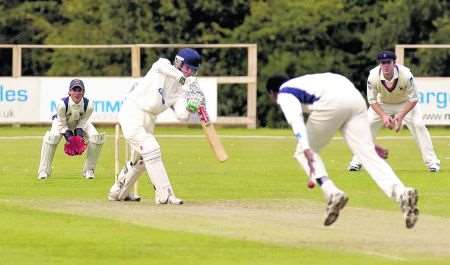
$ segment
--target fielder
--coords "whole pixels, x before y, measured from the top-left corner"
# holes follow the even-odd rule
[[[409,68],[395,63],[396,56],[393,52],[387,51],[381,51],[377,57],[379,65],[371,70],[367,82],[367,98],[370,105],[368,112],[371,134],[375,138],[378,131],[383,125],[398,132],[401,128],[404,121],[417,143],[422,154],[422,158],[431,173],[440,171],[440,161],[437,157],[434,151],[430,135],[424,123],[418,102],[417,93],[417,89],[414,78]],[[359,171],[362,166],[360,160],[357,156],[354,156],[348,167],[348,171]]]
[[[141,199],[129,191],[142,173],[146,170],[155,189],[155,204],[183,204],[182,200],[176,197],[162,160],[160,147],[154,135],[154,128],[157,115],[171,107],[179,120],[188,120],[190,113],[195,113],[204,103],[204,96],[199,89],[193,92],[191,88],[199,88],[195,75],[201,60],[200,56],[194,49],[184,48],[178,52],[172,65],[168,59],[161,58],[153,64],[151,68],[146,74],[131,90],[127,95],[119,114],[119,121],[123,134],[133,151],[132,159],[128,161],[119,174],[118,178],[111,188],[108,196],[109,200],[119,201],[126,200],[137,201]]]
[[[366,104],[360,93],[348,79],[341,75],[330,73],[321,73],[301,76],[290,80],[283,76],[274,76],[268,79],[266,87],[271,99],[279,104],[298,141],[294,156],[311,180],[319,184],[327,200],[326,215],[324,225],[329,226],[337,220],[340,212],[345,206],[349,197],[332,182],[319,153],[339,129],[353,153],[357,154],[370,175],[387,196],[399,202],[404,215],[407,228],[412,228],[418,219],[419,211],[417,207],[418,193],[415,189],[406,187],[404,185],[385,161],[377,155],[368,125]],[[306,126],[303,117],[304,111],[310,114]]]
[[[70,83],[68,97],[62,98],[57,105],[57,114],[53,115],[52,128],[44,135],[41,153],[41,157],[38,172],[38,179],[45,180],[51,175],[52,167],[52,163],[56,149],[63,136],[67,142],[73,136],[77,135],[82,137],[88,141],[87,150],[87,156],[83,171],[83,176],[87,179],[95,179],[94,173],[97,161],[99,157],[102,146],[104,142],[104,135],[98,133],[89,120],[90,117],[93,112],[93,106],[85,96],[84,98],[85,88],[83,81],[79,79],[73,79]]]

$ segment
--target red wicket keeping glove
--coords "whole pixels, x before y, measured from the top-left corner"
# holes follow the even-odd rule
[[[64,151],[67,155],[72,156],[78,155],[82,155],[85,150],[86,150],[87,146],[87,145],[84,140],[81,136],[75,135],[77,136],[71,136],[64,146]]]

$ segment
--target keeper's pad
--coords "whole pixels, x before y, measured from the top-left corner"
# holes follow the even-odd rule
[[[103,133],[102,134],[92,135],[89,136],[86,162],[84,167],[83,172],[85,172],[89,170],[95,170],[96,164],[99,157],[100,152],[105,139],[105,137]]]
[[[57,146],[62,136],[59,134],[51,134],[50,131],[47,131],[43,138],[43,141],[41,151],[41,156],[40,163],[38,171],[38,174],[42,172],[44,172],[48,175],[52,174],[51,173],[51,166]]]

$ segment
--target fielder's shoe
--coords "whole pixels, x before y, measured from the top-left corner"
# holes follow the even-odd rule
[[[94,171],[92,170],[88,170],[84,172],[83,175],[86,179],[93,179],[95,178]]]
[[[349,171],[360,171],[362,167],[362,164],[360,163],[356,163],[352,161],[352,163],[351,161],[347,169]]]
[[[40,180],[44,180],[48,179],[49,175],[45,172],[40,172],[38,175],[38,179]]]
[[[418,193],[416,189],[411,188],[407,188],[404,192],[400,197],[400,204],[402,212],[403,212],[406,226],[409,229],[413,228],[416,223],[418,219],[419,211],[417,208],[418,198]]]
[[[171,204],[180,205],[184,203],[182,199],[177,198],[173,192],[173,191],[170,187],[168,188],[164,188],[160,190],[155,191],[155,203],[158,204]]]
[[[440,163],[431,163],[429,164],[428,165],[428,170],[431,172],[439,172],[440,170]]]
[[[326,217],[324,223],[325,226],[328,226],[332,224],[336,221],[339,216],[340,211],[344,208],[348,201],[348,199],[347,195],[343,192],[337,192],[339,193],[332,194],[328,199],[326,213]]]

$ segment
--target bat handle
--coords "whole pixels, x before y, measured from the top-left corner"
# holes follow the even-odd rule
[[[206,123],[210,122],[209,121],[209,118],[205,108],[205,106],[201,106],[198,111],[199,116],[201,121],[202,121]]]

